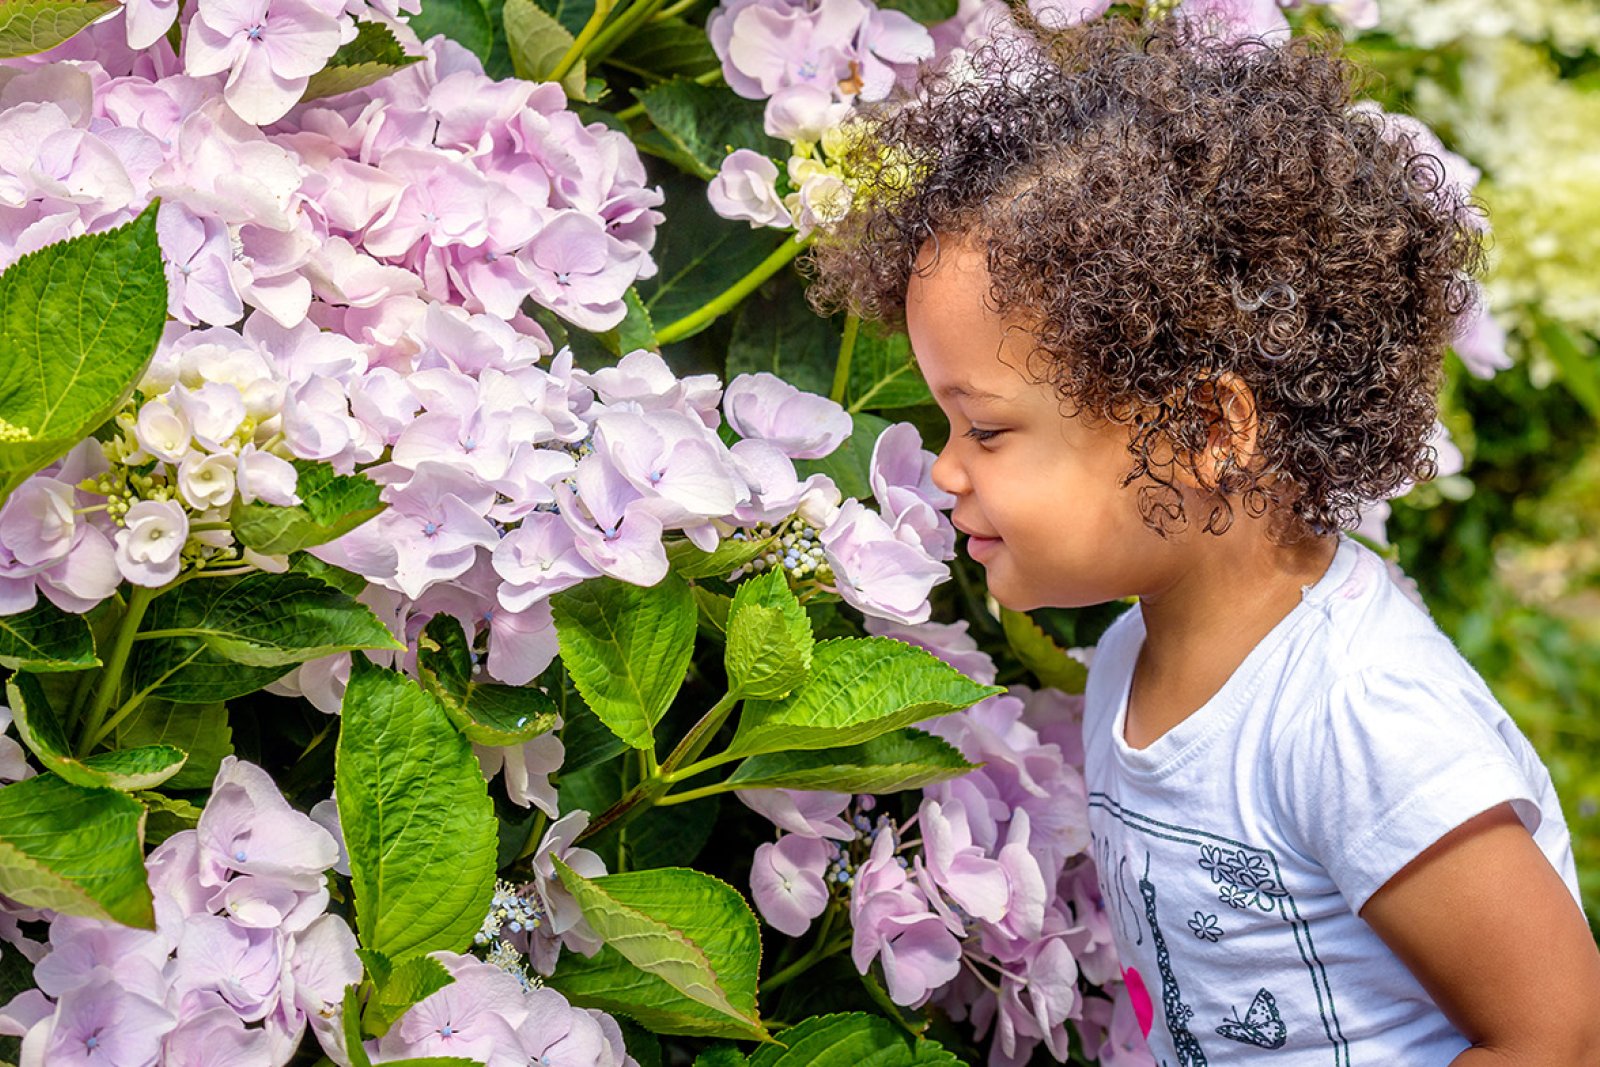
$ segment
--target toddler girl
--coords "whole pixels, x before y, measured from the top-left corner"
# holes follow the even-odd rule
[[[1272,1064],[1276,1067],[1575,1067],[1600,1063],[1600,960],[1579,904],[1569,836],[1546,769],[1481,680],[1368,549],[1340,534],[1369,506],[1428,476],[1441,355],[1473,299],[1482,225],[1435,159],[1369,109],[1353,108],[1348,67],[1317,45],[1197,42],[1181,31],[1114,24],[999,43],[858,129],[850,164],[864,179],[851,215],[816,252],[818,302],[902,326],[952,431],[933,471],[998,602],[1016,610],[1139,598],[1101,640],[1089,678],[1084,726],[1093,850],[1123,965],[1154,1002],[1150,1047],[1162,1065]]]

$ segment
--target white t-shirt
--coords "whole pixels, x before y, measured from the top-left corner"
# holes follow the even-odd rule
[[[1259,1065],[1282,1067],[1443,1067],[1469,1045],[1357,912],[1375,891],[1428,846],[1472,816],[1508,800],[1577,899],[1578,891],[1569,835],[1547,772],[1531,746],[1447,638],[1391,581],[1383,560],[1356,542],[1343,538],[1329,569],[1204,706],[1145,749],[1132,749],[1124,738],[1127,693],[1145,632],[1141,611],[1133,607],[1108,630],[1097,649],[1088,682],[1084,730],[1091,830],[1102,895],[1124,966],[1138,970],[1154,1005],[1151,1050],[1164,1067]]]

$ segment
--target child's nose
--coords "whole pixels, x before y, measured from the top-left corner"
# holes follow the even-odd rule
[[[930,472],[932,481],[940,489],[953,495],[963,495],[970,491],[970,484],[959,462],[953,457],[951,444],[947,444],[937,455]]]

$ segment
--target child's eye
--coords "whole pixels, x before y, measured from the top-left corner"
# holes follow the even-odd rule
[[[1005,431],[997,429],[985,429],[974,426],[968,429],[963,435],[981,443],[989,441],[997,437]]]

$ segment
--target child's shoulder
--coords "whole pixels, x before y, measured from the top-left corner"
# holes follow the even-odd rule
[[[1493,704],[1487,685],[1433,620],[1406,578],[1371,550],[1353,539],[1343,539],[1327,576],[1306,591],[1304,602],[1308,617],[1285,667],[1303,678],[1315,677],[1314,687],[1335,696],[1363,688],[1419,689],[1447,694],[1463,689]]]

